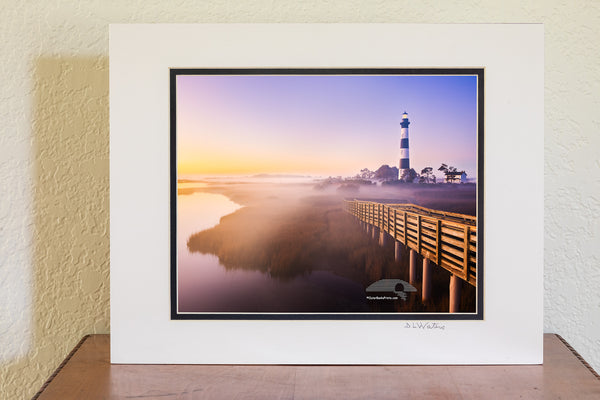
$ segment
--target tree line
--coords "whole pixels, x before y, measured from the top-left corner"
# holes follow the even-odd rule
[[[372,180],[380,180],[391,183],[399,182],[412,183],[416,182],[421,183],[437,183],[437,178],[433,172],[433,167],[428,166],[422,169],[419,174],[414,168],[404,170],[401,176],[399,176],[399,169],[396,167],[391,167],[388,165],[381,165],[376,171],[372,171],[367,168],[363,168],[359,173],[355,175],[352,179],[365,181]],[[436,170],[442,171],[446,175],[454,172],[458,172],[457,168],[444,163]]]

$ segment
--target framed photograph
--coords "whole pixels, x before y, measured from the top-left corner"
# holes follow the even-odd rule
[[[152,25],[112,25],[110,29],[111,329],[111,363],[298,364],[517,364],[542,362],[543,258],[543,27],[539,25],[258,24]]]
[[[483,245],[483,153],[484,69],[307,69],[171,69],[171,227],[172,319],[483,319],[482,251]]]

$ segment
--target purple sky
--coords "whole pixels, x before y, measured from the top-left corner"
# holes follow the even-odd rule
[[[407,111],[409,118],[410,165],[418,172],[428,165],[436,170],[442,162],[466,171],[469,178],[476,178],[477,98],[477,76],[355,75],[310,75],[294,76],[272,75],[268,76],[248,75],[178,75],[177,80],[177,107],[178,169],[181,174],[231,174],[286,173],[351,176],[365,167],[374,170],[383,164],[399,166],[401,113]]]

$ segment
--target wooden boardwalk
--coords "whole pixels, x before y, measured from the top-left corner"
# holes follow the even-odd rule
[[[372,229],[377,229],[382,236],[388,234],[391,238],[422,255],[424,259],[428,260],[447,270],[453,275],[476,287],[477,272],[477,236],[476,217],[472,216],[429,209],[411,204],[397,204],[358,200],[345,200],[345,210]]]

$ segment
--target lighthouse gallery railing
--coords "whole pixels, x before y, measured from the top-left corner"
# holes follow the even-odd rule
[[[467,215],[433,210],[411,204],[391,204],[358,200],[345,200],[345,210],[363,222],[371,225],[390,235],[393,239],[399,242],[472,285],[476,286],[477,266],[477,236],[476,217]]]

